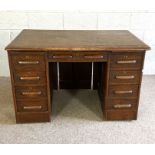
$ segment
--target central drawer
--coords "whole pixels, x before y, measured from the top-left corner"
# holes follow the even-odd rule
[[[75,60],[76,54],[75,53],[69,52],[48,52],[48,60],[52,62],[59,62],[57,61],[61,62],[65,62],[69,61],[69,62],[73,60],[74,58]]]
[[[107,52],[79,52],[78,54],[77,52],[78,58],[79,60],[83,61],[98,62],[103,62],[108,60],[108,56]]]
[[[80,52],[74,51],[76,52],[48,52],[48,60],[52,62],[100,62],[107,61],[108,57],[108,56],[107,52],[95,52],[97,51],[91,52]]]

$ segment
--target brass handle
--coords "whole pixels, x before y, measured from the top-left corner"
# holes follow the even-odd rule
[[[134,60],[121,60],[116,62],[119,64],[134,64],[138,61]]]
[[[20,77],[20,80],[40,80],[40,79],[39,75],[38,77]]]
[[[42,109],[42,106],[24,106],[23,108],[26,110],[33,109]]]
[[[36,92],[22,92],[22,95],[26,96],[33,95],[41,95],[43,93],[40,91]]]
[[[115,94],[132,94],[134,92],[131,90],[127,91],[115,91]]]
[[[101,59],[105,56],[101,55],[84,55],[84,58],[89,59]]]
[[[39,61],[19,61],[18,63],[22,65],[24,65],[29,64],[27,65],[34,64],[39,64]]]
[[[54,60],[55,59],[59,59],[72,58],[74,56],[70,55],[53,55]]]
[[[131,108],[132,105],[130,104],[117,104],[113,106],[115,107],[113,108],[119,108],[117,109],[122,108]]]
[[[116,79],[134,79],[136,77],[133,75],[129,76],[116,76]]]

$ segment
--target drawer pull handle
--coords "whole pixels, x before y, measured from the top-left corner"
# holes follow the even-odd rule
[[[131,90],[127,91],[115,91],[115,94],[132,94],[134,92]]]
[[[22,95],[26,96],[33,95],[41,95],[43,93],[40,91],[36,92],[22,92]]]
[[[20,80],[40,80],[40,79],[39,75],[38,77],[20,77]]]
[[[129,76],[116,76],[116,79],[134,79],[136,77],[133,75]]]
[[[42,106],[24,106],[23,108],[26,110],[35,109],[42,109]]]
[[[102,55],[85,55],[84,58],[89,59],[103,59],[105,57]]]
[[[35,64],[39,64],[39,61],[19,61],[18,63],[22,65],[26,65],[26,64],[30,65],[30,64],[34,65]]]
[[[68,59],[66,58],[72,58],[74,56],[70,55],[53,55],[53,58],[56,59],[66,59],[64,58]]]
[[[118,64],[134,64],[138,61],[134,60],[123,60],[125,61],[121,60],[123,61],[117,61]]]
[[[114,108],[118,109],[123,108],[131,108],[133,106],[130,104],[118,104],[114,105]]]

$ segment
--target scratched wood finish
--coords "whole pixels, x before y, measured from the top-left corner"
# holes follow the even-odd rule
[[[19,52],[15,52],[13,51],[8,53],[9,59],[9,63],[11,76],[12,88],[14,100],[16,119],[16,123],[45,122],[50,121],[50,114],[51,110],[50,98],[49,100],[50,93],[48,87],[48,80],[47,73],[48,71],[46,63],[46,57],[45,53],[38,51],[38,53],[30,52],[23,52],[22,54]]]
[[[17,123],[36,122],[46,122],[50,121],[52,102],[52,90],[57,87],[56,66],[56,62],[60,62],[60,84],[61,88],[90,88],[91,62],[94,62],[94,89],[98,89],[104,116],[108,120],[136,120],[138,111],[143,65],[144,63],[145,51],[150,49],[150,47],[141,41],[128,31],[118,31],[114,30],[104,31],[75,31],[67,30],[69,31],[61,30],[23,30],[17,38],[5,48],[8,52],[12,86],[13,97]]]
[[[106,86],[105,100],[104,101],[103,111],[107,120],[135,120],[137,119],[138,105],[139,105],[140,91],[142,75],[142,71],[143,67],[145,53],[144,51],[142,52],[141,50],[141,53],[137,52],[130,54],[128,53],[130,52],[119,53],[121,52],[115,53],[111,53],[109,58],[109,62],[107,68],[108,68]],[[128,74],[128,78],[129,77],[133,76],[133,73],[137,73],[134,76],[136,77],[135,80],[129,80],[126,82],[124,81],[128,79],[120,79],[114,80],[114,76],[116,78],[114,75]],[[116,63],[119,62],[121,63]]]
[[[23,30],[17,38],[6,47],[6,50],[20,50],[18,51],[25,50],[32,50],[38,52],[38,50],[43,51],[51,51],[55,50],[62,51],[62,50],[66,51],[70,50],[75,51],[84,51],[82,50],[89,51],[101,51],[105,50],[116,51],[129,50],[133,51],[138,50],[146,50],[151,49],[147,45],[140,40],[127,30]]]

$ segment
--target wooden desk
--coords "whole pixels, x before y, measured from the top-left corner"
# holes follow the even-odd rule
[[[102,31],[77,31],[69,30],[71,31],[58,30],[23,30],[18,37],[5,48],[8,52],[13,94],[17,123],[30,122],[45,122],[50,121],[51,107],[52,86],[54,87],[61,88],[61,75],[60,69],[64,75],[75,74],[76,76],[76,70],[81,70],[77,73],[83,72],[88,73],[91,80],[81,83],[81,88],[85,83],[90,84],[91,89],[98,89],[102,101],[101,103],[104,115],[107,120],[133,120],[137,119],[137,115],[143,66],[145,51],[151,48],[141,41],[128,31],[118,31],[114,30]],[[80,69],[75,67],[74,71],[69,69],[69,63],[70,64],[83,64]],[[68,68],[59,69],[59,65],[64,66],[67,64]],[[89,70],[88,68],[84,70],[85,64],[89,64]],[[62,81],[63,88],[67,88],[67,84],[65,85]]]

